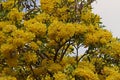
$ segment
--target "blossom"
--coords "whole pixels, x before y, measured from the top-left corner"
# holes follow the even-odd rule
[[[10,44],[2,44],[0,48],[0,52],[5,56],[3,57],[8,57],[9,58],[16,49],[16,47],[14,45]]]
[[[13,8],[8,14],[8,18],[13,21],[17,21],[15,20],[19,21],[23,19],[23,13],[18,11],[18,9],[17,8]]]
[[[55,73],[54,76],[55,80],[67,80],[67,76],[63,73],[61,72],[57,72],[59,73]]]
[[[0,80],[18,80],[14,77],[10,76],[2,76],[1,78],[0,76]]]
[[[14,67],[17,66],[18,63],[17,56],[13,56],[12,58],[8,58],[6,61],[6,62],[10,67]],[[15,55],[16,55],[16,54],[15,53]]]
[[[22,44],[22,46],[26,43],[28,43],[34,39],[35,35],[32,33],[27,31],[21,30],[16,30],[10,34],[13,36],[13,43],[14,45],[21,46]]]
[[[31,42],[30,45],[31,48],[36,51],[40,48],[39,47],[35,42]]]
[[[55,72],[54,73],[62,70],[62,68],[60,64],[54,63],[52,64],[50,64],[49,68],[48,66],[48,70],[51,72]]]
[[[27,52],[29,53],[25,53],[24,57],[26,62],[28,62],[28,64],[31,63],[36,63],[38,59],[37,55],[35,54],[37,53]]]
[[[66,24],[63,23],[58,21],[54,21],[48,28],[48,34],[49,38],[54,40],[59,41],[62,39],[62,40],[65,39],[66,40],[72,37],[73,35],[74,37],[75,30],[75,26],[74,25],[70,23]],[[53,27],[54,27],[54,28],[53,29]]]
[[[5,2],[2,2],[2,5],[5,10],[10,10],[14,5],[14,1],[13,0],[9,0]]]
[[[94,75],[94,71],[93,73],[90,69],[86,68],[76,68],[74,72],[73,71],[73,75],[75,75],[79,77],[84,77],[85,79],[86,80],[99,80],[98,76],[95,74]]]
[[[45,13],[40,13],[42,14],[38,14],[35,18],[38,22],[44,22],[49,20],[50,18],[50,16],[49,15]]]
[[[86,35],[85,33],[85,38],[84,43],[86,46],[93,45],[95,45],[99,40],[99,39],[97,34],[87,33]]]
[[[18,29],[16,27],[15,25],[8,25],[4,26],[3,30],[2,28],[3,32],[7,33],[12,32]]]
[[[0,44],[1,44],[5,41],[6,37],[4,33],[1,31],[0,32]]]
[[[85,34],[83,33],[87,32],[87,26],[86,26],[83,24],[75,24],[75,33],[76,35]]]
[[[40,22],[34,22],[36,23],[32,22],[31,24],[31,21],[29,21],[25,23],[25,25],[27,28],[26,29],[31,32],[35,34],[37,36],[44,37],[46,33],[47,30],[46,25]],[[27,25],[26,26],[26,24],[27,24]]]
[[[120,79],[120,75],[119,77],[120,73],[112,67],[107,67],[106,65],[103,69],[103,74],[106,75],[107,75],[106,78],[106,80],[119,80]]]
[[[48,13],[51,13],[53,10],[57,2],[57,0],[41,0],[40,2],[42,10]]]

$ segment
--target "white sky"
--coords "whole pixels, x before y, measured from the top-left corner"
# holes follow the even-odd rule
[[[96,13],[100,15],[102,19],[103,24],[105,25],[108,30],[110,30],[113,34],[113,36],[118,37],[120,38],[120,0],[96,0],[98,1],[94,3],[93,6],[94,10],[93,8],[94,13]]]

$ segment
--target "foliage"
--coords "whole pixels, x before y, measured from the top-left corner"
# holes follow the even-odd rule
[[[0,80],[120,80],[120,44],[119,39],[113,37],[110,31],[107,30],[102,27],[102,23],[100,21],[100,16],[92,12],[92,8],[91,4],[96,0],[40,0],[40,5],[38,5],[38,1],[34,0],[0,0]],[[80,55],[79,50],[81,47],[85,47],[86,51]],[[73,55],[75,56],[70,56]]]

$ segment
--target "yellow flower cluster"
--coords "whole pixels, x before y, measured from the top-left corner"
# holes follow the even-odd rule
[[[120,73],[116,71],[115,70],[114,68],[106,67],[104,67],[103,72],[104,75],[107,75],[106,80],[120,80]]]
[[[73,71],[73,75],[76,75],[78,77],[84,77],[85,80],[99,80],[98,75],[93,72],[95,71],[93,65],[87,62],[88,63],[83,62],[81,63],[80,63],[78,67]]]
[[[50,64],[50,66],[48,68],[49,71],[54,73],[62,70],[62,66],[60,64],[54,63],[52,64]]]
[[[9,33],[14,31],[17,30],[16,26],[14,25],[9,25],[9,24],[5,26],[4,27],[2,31],[5,33]]]
[[[90,25],[89,27],[88,25],[87,32],[85,35],[85,38],[84,43],[86,46],[93,45],[97,47],[102,44],[103,45],[107,44],[112,38],[112,36],[111,32],[107,31],[109,30],[102,29],[96,26]]]
[[[116,58],[117,60],[120,56],[120,42],[115,39],[111,40],[111,43],[108,43],[105,48],[101,48],[101,52],[103,52],[103,53],[111,55],[111,56]],[[116,46],[117,46],[117,47],[116,48]]]
[[[30,45],[31,48],[36,51],[39,50],[39,46],[34,42],[31,42]]]
[[[70,57],[64,57],[62,61],[61,60],[60,64],[65,67],[69,65],[73,65],[77,63],[76,62],[74,58]]]
[[[11,57],[13,55],[13,57],[7,59],[6,62],[10,67],[14,67],[17,66],[18,62],[18,58],[16,53],[14,53],[14,55],[12,53]]]
[[[83,61],[78,64],[78,68],[88,68],[92,71],[94,72],[95,70],[95,66],[93,64],[86,61]]]
[[[100,16],[97,15],[93,13],[92,12],[90,8],[84,8],[82,11],[81,18],[83,21],[83,22],[87,23],[98,24],[100,21]]]
[[[75,26],[72,24],[71,23],[65,24],[59,21],[54,21],[48,28],[48,34],[49,38],[56,41],[60,41],[64,39],[66,40],[70,38],[74,35],[75,31]]]
[[[91,10],[90,9],[86,11],[83,11],[81,15],[81,19],[85,21],[90,21],[90,20],[92,16]]]
[[[8,18],[13,21],[19,21],[23,19],[23,13],[18,11],[18,9],[17,8],[13,8],[8,14]]]
[[[86,46],[93,45],[95,45],[98,41],[99,40],[97,36],[99,36],[97,34],[87,33],[85,36],[85,41],[84,42]]]
[[[68,0],[68,2],[74,2],[74,0]]]
[[[1,31],[0,32],[0,44],[2,44],[6,38],[4,33]]]
[[[35,5],[34,1],[24,0],[4,0],[2,3],[3,10],[0,13],[2,16],[0,20],[0,76],[0,80],[18,80],[16,79],[25,80],[81,80],[120,80],[120,70],[118,61],[120,57],[120,44],[119,40],[112,38],[112,33],[107,30],[102,28],[100,24],[100,17],[92,12],[92,8],[88,0],[83,1],[79,0],[80,5],[75,3],[74,0],[40,0],[40,7],[33,7],[28,10],[29,5],[31,6]],[[77,54],[82,45],[88,47],[84,55],[78,57]],[[25,16],[21,11],[26,8],[29,12],[25,12]],[[75,56],[71,56],[70,52],[75,54]],[[109,66],[118,67],[114,69]],[[108,60],[109,57],[113,61]],[[92,53],[94,54],[87,53],[87,51]],[[34,4],[30,3],[33,2]]]
[[[14,0],[7,0],[6,2],[2,2],[3,9],[7,10],[11,10],[9,9],[13,8],[14,4]]]
[[[13,32],[17,29],[15,25],[13,25],[8,22],[0,22],[0,44],[4,43],[6,38],[9,36],[8,33],[12,33]]]
[[[75,28],[76,28],[75,34],[78,35],[85,34],[86,31],[87,33],[87,26],[83,24],[75,24]]]
[[[18,80],[14,77],[10,76],[2,76],[4,77],[0,77],[0,80]]]
[[[40,13],[42,14],[38,14],[35,18],[38,22],[43,22],[43,23],[50,20],[50,16],[49,15],[45,13]]]
[[[34,39],[35,35],[32,33],[27,31],[21,30],[16,30],[11,34],[13,38],[12,39],[12,43],[17,46],[22,46],[26,43],[28,43],[32,40]]]
[[[55,74],[54,75],[55,80],[67,80],[67,75],[66,77],[65,73],[59,72]]]
[[[70,9],[66,6],[64,6],[61,8],[62,7],[58,8],[57,9],[56,13],[54,13],[54,16],[59,17],[58,19],[62,21],[67,21],[68,18],[70,18],[70,13],[66,11]]]
[[[38,59],[37,55],[35,54],[37,53],[27,52],[29,53],[25,53],[24,57],[26,62],[29,63],[36,63]]]
[[[33,19],[32,20],[26,21],[25,21],[24,25],[28,31],[32,32],[33,33],[38,36],[44,37],[46,34],[47,29],[45,24],[41,23],[42,22],[37,22],[37,20]]]
[[[58,1],[60,0],[40,0],[40,2],[42,10],[48,13],[51,13],[53,10],[57,2]]]
[[[49,76],[51,75],[46,75],[45,78],[46,79],[42,78],[42,80],[51,80],[53,79]]]
[[[11,52],[12,54],[16,49],[16,47],[14,45],[10,44],[4,44],[2,45],[1,46],[0,51],[4,56],[5,57],[9,58],[11,56]]]

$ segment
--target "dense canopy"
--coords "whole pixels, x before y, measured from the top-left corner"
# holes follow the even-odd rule
[[[93,13],[91,4],[96,0],[39,0],[41,1],[35,0],[0,0],[0,80],[120,80],[120,42],[118,38],[113,37],[111,32],[105,29],[101,21],[101,17],[98,15]],[[81,47],[86,48],[86,51],[80,52]]]

